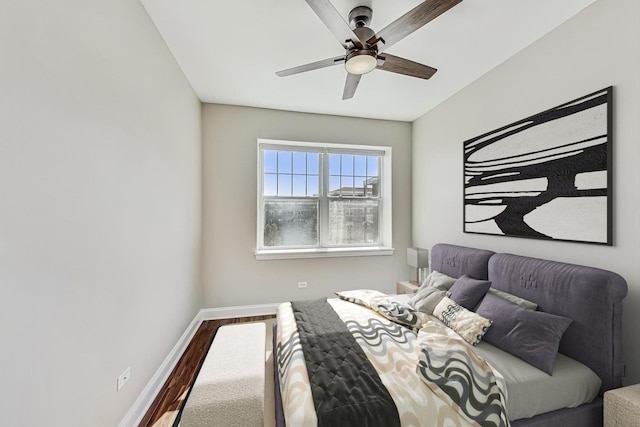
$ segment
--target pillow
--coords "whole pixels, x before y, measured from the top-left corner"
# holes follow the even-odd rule
[[[437,304],[441,301],[443,297],[448,296],[448,293],[436,287],[430,286],[424,286],[419,289],[408,302],[410,306],[419,311],[430,315],[432,314]]]
[[[473,310],[482,299],[487,292],[491,285],[491,282],[484,280],[480,280],[474,279],[465,275],[459,278],[450,289],[451,294],[450,298],[463,307],[469,310]]]
[[[434,270],[425,279],[421,285],[421,287],[429,286],[438,288],[447,292],[451,286],[455,283],[456,279],[441,273]]]
[[[377,300],[381,300],[389,296],[388,295],[376,290],[366,289],[358,289],[360,290],[339,291],[334,293],[341,299],[371,308],[373,303]]]
[[[571,323],[572,319],[543,312],[526,309],[521,306],[489,293],[484,298],[477,310],[476,313],[493,321],[492,327],[484,337],[485,341],[520,358],[531,365],[552,376],[552,373],[561,337]]]
[[[535,310],[537,309],[537,304],[528,300],[497,289],[491,287],[488,291],[489,292],[495,295],[528,309]]]
[[[466,341],[474,346],[478,344],[492,324],[491,321],[477,314],[467,310],[451,299],[445,296],[437,305],[434,310],[433,315],[440,319],[445,325],[449,327],[461,336]]]

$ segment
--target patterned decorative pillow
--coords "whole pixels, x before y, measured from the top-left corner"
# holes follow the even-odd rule
[[[388,295],[379,291],[375,290],[367,289],[358,289],[360,290],[339,291],[334,293],[340,298],[344,300],[358,304],[370,308],[372,308],[373,303],[377,300],[383,299],[389,296]]]
[[[445,325],[449,327],[461,336],[466,341],[474,346],[478,344],[491,325],[491,321],[475,313],[470,311],[459,305],[448,297],[444,297],[440,303],[435,308],[433,315],[442,321]]]

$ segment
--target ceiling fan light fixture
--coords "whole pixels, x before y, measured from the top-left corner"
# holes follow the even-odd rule
[[[377,65],[377,60],[374,52],[366,50],[356,51],[349,54],[345,63],[345,67],[348,72],[352,74],[360,75],[368,73],[375,69]]]

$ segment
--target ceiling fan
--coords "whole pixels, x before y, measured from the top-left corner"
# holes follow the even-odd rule
[[[305,0],[342,45],[346,53],[342,55],[276,72],[278,76],[282,77],[344,63],[348,72],[343,93],[343,101],[353,97],[362,75],[376,69],[424,79],[429,79],[437,69],[403,58],[382,52],[416,30],[462,1],[463,0],[426,0],[375,34],[368,26],[372,17],[372,9],[366,6],[358,6],[351,10],[348,18],[351,26],[345,21],[329,0]]]

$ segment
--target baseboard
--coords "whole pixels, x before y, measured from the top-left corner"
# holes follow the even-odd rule
[[[178,341],[120,423],[118,427],[131,427],[139,425],[142,419],[158,394],[179,360],[201,323],[205,320],[268,315],[276,314],[276,310],[280,303],[267,304],[201,309],[196,315]]]
[[[271,304],[265,304],[241,306],[204,309],[200,311],[200,320],[211,320],[228,318],[247,317],[253,316],[274,315],[280,303],[275,303]]]
[[[201,312],[198,312],[178,341],[153,376],[149,382],[120,423],[118,427],[131,427],[138,426],[156,397],[160,391],[196,332],[202,321],[200,315]]]

